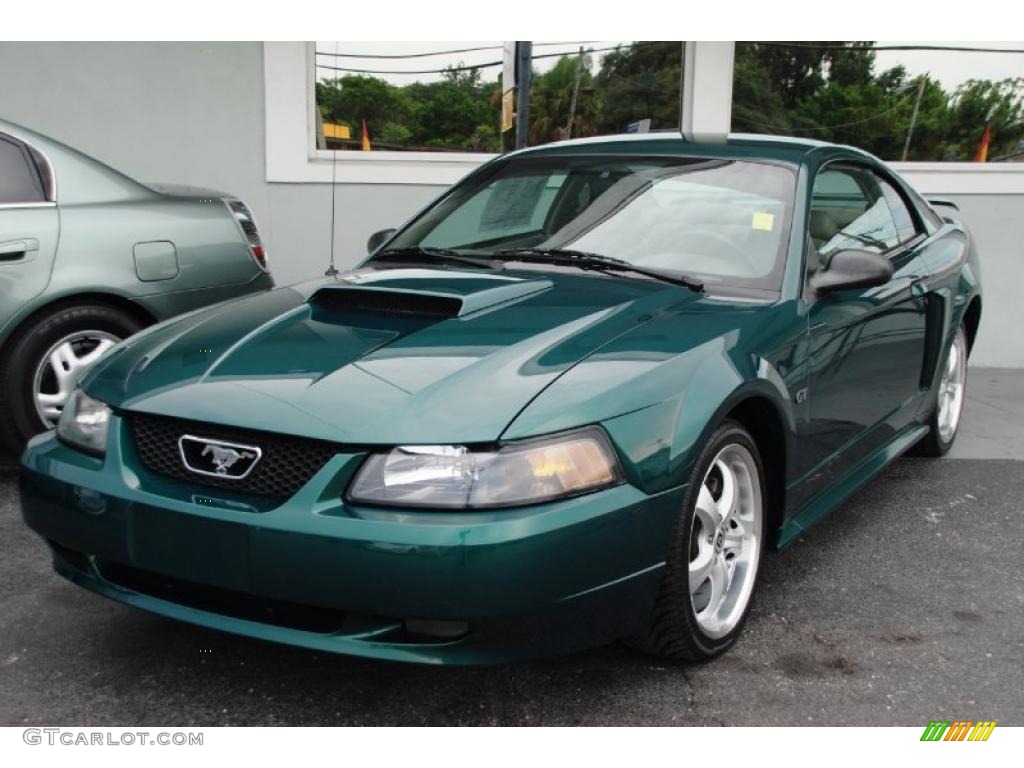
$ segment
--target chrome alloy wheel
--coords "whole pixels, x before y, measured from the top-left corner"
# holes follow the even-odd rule
[[[112,334],[104,331],[88,330],[69,334],[54,344],[40,360],[36,368],[33,383],[33,397],[37,414],[47,429],[55,427],[62,410],[81,377],[108,349],[118,343],[122,339]]]
[[[690,543],[689,562],[689,581],[690,597],[698,625],[707,636],[717,639],[729,634],[740,622],[752,594],[758,566],[763,523],[763,503],[757,465],[751,453],[740,444],[733,443],[726,446],[717,454],[705,476],[697,498]]]
[[[966,378],[966,341],[963,329],[959,327],[951,345],[939,385],[937,422],[940,438],[945,443],[951,442],[956,434],[964,403]]]

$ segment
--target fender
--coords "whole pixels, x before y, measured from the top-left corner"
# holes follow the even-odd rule
[[[47,310],[51,307],[60,304],[74,302],[86,303],[93,301],[129,310],[141,320],[149,324],[159,319],[131,293],[107,286],[90,286],[79,288],[69,288],[55,292],[45,291],[36,296],[33,300],[23,305],[9,318],[7,323],[0,329],[0,347],[2,347],[23,323],[34,315]]]
[[[749,358],[747,377],[737,368],[730,356],[721,351],[704,357],[685,383],[679,385],[680,393],[646,407],[603,421],[603,425],[624,457],[627,478],[648,493],[655,493],[686,483],[694,458],[713,432],[727,416],[748,401],[756,401],[772,410],[771,417],[783,425],[782,440],[785,447],[784,466],[793,466],[790,457],[796,434],[796,415],[794,411],[792,389],[771,362],[762,357]]]

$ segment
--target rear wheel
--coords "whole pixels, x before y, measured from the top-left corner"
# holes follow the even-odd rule
[[[677,660],[704,661],[719,655],[735,643],[749,612],[763,549],[766,492],[758,449],[748,431],[736,422],[726,421],[715,431],[695,464],[668,556],[666,569],[648,630],[632,644],[663,657]]]
[[[79,305],[62,307],[30,321],[28,325],[18,331],[0,363],[0,445],[15,454],[20,452],[28,438],[40,432],[54,427],[67,400],[80,379],[92,364],[113,345],[141,329],[139,321],[123,311],[102,305]]]
[[[936,405],[931,417],[929,433],[914,446],[913,454],[929,457],[939,457],[945,455],[952,446],[957,434],[966,397],[967,357],[967,342],[964,327],[959,326],[942,365]]]

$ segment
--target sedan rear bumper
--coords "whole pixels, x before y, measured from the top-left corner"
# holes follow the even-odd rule
[[[230,632],[327,651],[398,660],[443,663],[487,663],[543,655],[600,644],[641,630],[650,615],[683,488],[648,497],[630,484],[556,503],[516,510],[447,514],[353,508],[341,502],[339,486],[362,458],[337,455],[290,500],[265,512],[132,469],[131,445],[124,445],[124,429],[114,424],[106,463],[64,446],[51,436],[36,437],[24,455],[21,494],[24,520],[52,545],[56,570],[75,583],[116,600],[174,618]],[[463,629],[453,638],[410,631],[410,618]]]

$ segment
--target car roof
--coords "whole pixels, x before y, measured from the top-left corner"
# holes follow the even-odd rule
[[[578,154],[581,150],[596,154],[677,154],[683,156],[729,157],[772,160],[800,164],[811,154],[844,155],[874,160],[870,154],[854,147],[798,137],[737,133],[729,134],[724,142],[689,141],[676,131],[670,132],[617,134],[556,142],[509,153],[515,155],[543,156],[567,154]]]

